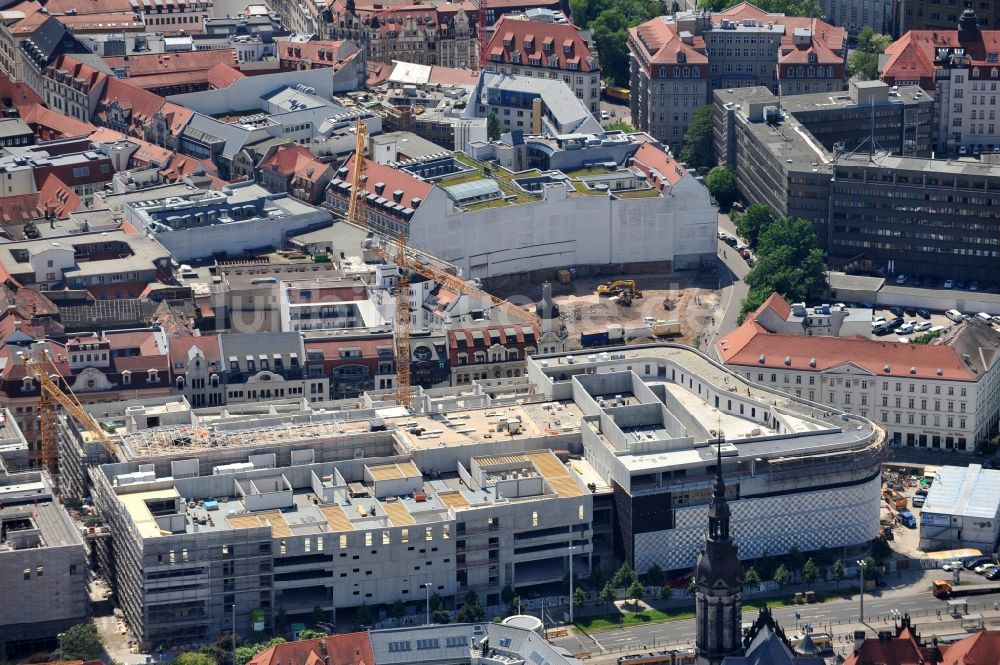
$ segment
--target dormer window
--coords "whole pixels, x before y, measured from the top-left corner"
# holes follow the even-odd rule
[[[677,55],[677,62],[680,63],[685,63],[686,61],[686,54],[680,51]]]
[[[33,377],[27,376],[22,379],[22,390],[29,391],[33,390]]]
[[[131,374],[132,374],[130,370],[124,370],[122,373],[122,382],[126,385],[131,384]]]
[[[815,53],[809,53],[808,56],[808,62],[811,63],[816,63],[817,61],[817,57]]]
[[[153,369],[148,370],[147,379],[148,382],[153,383],[158,382],[158,370]]]
[[[533,36],[529,36],[524,39],[523,46],[526,51],[530,51],[533,50]]]

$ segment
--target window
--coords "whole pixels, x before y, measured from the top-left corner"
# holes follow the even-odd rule
[[[535,511],[532,514],[532,527],[538,527],[539,525],[538,513],[539,512]]]

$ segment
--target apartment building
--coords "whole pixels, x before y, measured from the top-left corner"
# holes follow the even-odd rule
[[[969,454],[976,451],[980,443],[995,434],[1000,416],[999,379],[993,351],[1000,337],[990,326],[973,321],[956,325],[933,344],[909,344],[862,338],[796,334],[787,329],[778,332],[764,325],[770,317],[787,318],[791,306],[775,293],[739,329],[717,341],[716,347],[724,365],[751,380],[817,403],[872,419],[885,429],[892,445]]]
[[[348,39],[364,47],[366,60],[385,63],[399,61],[427,65],[475,69],[479,67],[478,41],[475,24],[476,16],[475,8],[466,3],[446,3],[435,6],[431,5],[407,4],[382,8],[348,8],[346,4],[335,2],[327,7],[321,20],[309,31],[319,34],[325,39]]]
[[[194,337],[172,337],[168,339],[170,369],[174,394],[183,395],[192,408],[223,405],[225,397],[224,375],[222,366],[219,339],[218,335],[207,335]]]
[[[899,0],[899,28],[897,34],[903,34],[912,30],[952,30],[965,10],[972,9],[978,14],[981,27],[992,29],[1000,29],[1000,6],[990,0]]]
[[[601,126],[594,116],[589,102],[585,103],[574,95],[572,87],[561,80],[536,78],[528,74],[505,74],[482,71],[479,84],[474,91],[464,114],[465,118],[488,118],[491,114],[495,114],[504,130],[553,136],[568,134],[593,134],[602,132]]]
[[[518,377],[522,375],[527,357],[538,353],[540,332],[536,326],[514,325],[493,325],[480,328],[465,328],[448,330],[449,359],[452,373],[451,384],[456,386],[471,383],[479,380]]]
[[[483,71],[550,79],[561,79],[593,114],[598,112],[601,80],[596,48],[584,38],[579,29],[572,24],[530,20],[517,16],[503,16],[494,26],[492,36],[485,50],[487,60],[483,65]]]
[[[764,86],[777,95],[787,96],[806,93],[835,92],[843,89],[847,54],[847,31],[821,20],[765,13],[747,2],[720,13],[686,12],[655,18],[629,30],[631,112],[633,125],[676,149],[682,142],[686,129],[695,112],[711,101],[714,90]]]
[[[90,614],[90,603],[87,587],[89,569],[88,548],[80,531],[66,512],[47,473],[42,470],[7,474],[0,472],[0,582],[5,590],[5,599],[0,608],[0,657],[13,659],[24,653],[34,652],[55,640],[56,635],[77,624],[86,622]],[[0,425],[0,439],[5,445],[19,436],[10,413],[5,411],[6,418]]]
[[[319,331],[361,329],[379,327],[387,323],[373,302],[366,285],[359,279],[346,279],[283,281],[280,285],[280,299],[281,327],[283,331]]]
[[[323,372],[322,357],[306,351],[301,333],[297,332],[276,333],[227,333],[220,335],[219,344],[225,375],[226,403],[257,402],[266,400],[295,399],[311,402],[325,401],[329,391],[329,379]]]
[[[981,15],[969,8],[962,13],[960,19],[944,30],[910,30],[886,49],[887,58],[882,66],[881,79],[894,86],[918,85],[933,94],[937,102],[936,152],[948,155],[1000,151],[1000,124],[996,117],[997,86],[1000,80],[1000,29],[982,30]]]
[[[872,28],[875,32],[892,35],[898,34],[896,30],[899,8],[907,0],[819,0],[824,20],[833,25],[846,28],[850,34],[856,35],[866,26]]]
[[[166,33],[200,33],[204,28],[204,22],[213,16],[213,0],[170,0],[164,1],[142,0],[133,4],[133,8],[140,13],[147,28],[147,32]]]

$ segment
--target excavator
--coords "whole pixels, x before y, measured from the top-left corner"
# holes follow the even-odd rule
[[[620,279],[599,284],[594,291],[600,296],[619,296],[619,302],[621,303],[622,299],[626,297],[630,305],[632,299],[637,299],[642,297],[642,293],[637,287],[635,279]]]

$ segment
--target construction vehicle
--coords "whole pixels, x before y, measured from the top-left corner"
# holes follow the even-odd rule
[[[368,251],[397,265],[399,273],[396,285],[396,306],[395,325],[396,359],[407,359],[411,357],[410,333],[411,329],[409,294],[409,274],[416,273],[436,282],[446,289],[481,300],[496,309],[512,315],[533,325],[539,323],[538,317],[509,301],[497,298],[481,290],[477,286],[435,266],[408,248],[405,231],[396,232],[387,237],[385,233],[369,224],[367,216],[366,193],[364,189],[366,160],[365,155],[367,127],[358,116],[355,127],[356,139],[351,195],[346,219],[372,233],[375,238],[365,247]],[[409,361],[396,361],[396,400],[398,405],[411,408],[413,395]],[[379,244],[380,239],[384,242],[384,246]]]
[[[636,281],[632,279],[621,279],[599,284],[594,291],[600,296],[612,296],[616,295],[621,296],[627,293],[632,298],[642,298],[642,293],[638,289],[636,285]]]
[[[1000,583],[967,585],[963,584],[953,587],[947,580],[933,580],[932,587],[932,591],[935,597],[942,599],[956,598],[966,596],[990,594],[1000,592]]]
[[[56,473],[58,461],[58,444],[55,420],[56,404],[60,405],[75,421],[85,429],[90,439],[100,444],[114,457],[116,453],[115,445],[111,438],[85,410],[68,385],[64,391],[58,381],[65,382],[47,349],[40,349],[36,358],[25,352],[19,353],[18,357],[28,373],[38,381],[40,388],[40,396],[39,409],[42,457],[44,466],[52,473]]]
[[[681,326],[680,321],[676,320],[665,321],[657,320],[652,324],[651,328],[653,335],[658,337],[675,336],[681,334]]]

